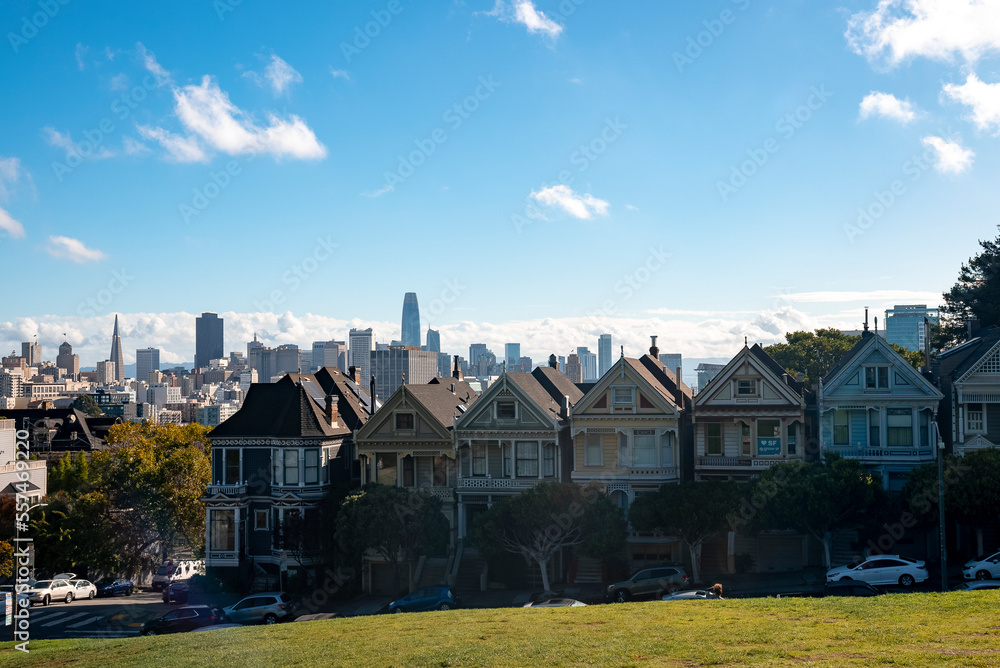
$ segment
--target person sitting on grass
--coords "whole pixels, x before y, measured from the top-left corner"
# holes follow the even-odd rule
[[[721,583],[715,583],[709,591],[709,596],[713,598],[719,599],[723,599],[722,592],[723,591]]]

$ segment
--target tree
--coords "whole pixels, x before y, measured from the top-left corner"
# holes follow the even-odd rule
[[[103,412],[94,398],[90,395],[86,394],[82,394],[73,401],[70,407],[78,410],[91,417],[97,417],[103,415]]]
[[[955,481],[946,487],[946,515],[975,528],[977,540],[977,554],[984,554],[983,531],[988,526],[995,526],[1000,512],[1000,450],[993,448],[986,448],[968,453],[955,465],[959,467],[960,481]]]
[[[657,531],[665,535],[678,537],[688,548],[692,567],[692,580],[700,583],[699,564],[702,544],[727,528],[727,522],[738,506],[740,489],[736,482],[716,480],[702,480],[663,485],[655,494],[640,495],[632,505],[629,514],[630,524],[639,531]]]
[[[837,329],[818,329],[814,332],[797,331],[785,334],[786,342],[765,346],[763,350],[791,374],[803,373],[808,383],[815,383],[829,372],[837,363],[858,341],[859,337],[847,335]]]
[[[0,578],[7,578],[14,576],[14,550],[11,543],[4,541],[0,541]]]
[[[1000,236],[993,240],[980,240],[981,252],[962,264],[957,281],[948,292],[943,293],[944,304],[940,308],[940,321],[933,334],[934,346],[940,350],[966,339],[966,321],[976,317],[984,327],[1000,325]]]
[[[351,557],[360,558],[367,550],[373,550],[390,565],[393,575],[393,593],[399,592],[399,569],[401,564],[424,554],[442,552],[446,546],[450,527],[441,509],[441,501],[438,497],[427,496],[398,487],[375,483],[370,483],[345,497],[336,520],[336,540],[341,550]]]
[[[80,450],[75,458],[67,451],[57,465],[49,471],[47,485],[50,494],[60,490],[72,495],[91,491],[94,482],[89,463],[84,452]]]
[[[539,568],[544,592],[551,592],[548,569],[552,558],[564,548],[575,548],[578,553],[601,559],[620,551],[624,545],[627,527],[621,512],[607,496],[595,487],[584,487],[575,483],[551,482],[541,483],[527,491],[494,504],[487,512],[477,518],[473,533],[475,543],[488,562],[495,562],[508,553],[518,554]]]
[[[752,519],[755,528],[776,529],[794,529],[813,536],[824,546],[824,565],[831,567],[831,544],[830,535],[833,531],[861,529],[871,520],[884,516],[882,510],[889,499],[879,477],[868,472],[860,462],[828,452],[824,462],[787,462],[774,465],[762,473],[753,483],[750,496],[756,511]]]

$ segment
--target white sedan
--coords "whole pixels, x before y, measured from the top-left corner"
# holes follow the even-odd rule
[[[874,585],[899,585],[906,587],[926,581],[929,577],[925,562],[896,555],[873,555],[854,566],[846,566],[830,569],[827,573],[827,582],[834,582],[848,580],[858,580]]]
[[[75,588],[68,580],[60,579],[36,581],[27,592],[31,604],[40,603],[47,605],[54,600],[63,600],[66,604],[71,603],[75,596]]]
[[[95,585],[88,580],[78,579],[73,579],[69,581],[74,587],[74,598],[79,599],[94,599],[97,595],[97,589]]]
[[[1000,578],[1000,551],[992,554],[981,555],[965,563],[963,567],[963,577],[969,580],[973,579],[984,580],[996,578]]]

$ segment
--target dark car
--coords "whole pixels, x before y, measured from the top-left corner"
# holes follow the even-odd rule
[[[220,608],[204,605],[197,606],[186,606],[172,610],[157,618],[143,623],[139,633],[144,636],[192,631],[199,628],[223,623],[224,616]]]
[[[105,578],[94,583],[97,589],[97,595],[99,597],[120,595],[131,596],[134,590],[134,585],[131,580],[123,578]]]
[[[164,603],[172,603],[170,602],[184,603],[188,602],[190,589],[190,584],[186,581],[177,581],[169,584],[163,591],[162,599]]]
[[[459,598],[449,587],[435,586],[421,588],[389,604],[388,612],[392,613],[411,612],[433,610],[447,610],[459,607]]]
[[[824,592],[826,596],[877,596],[883,594],[884,592],[865,582],[854,580],[841,580],[843,581],[829,582],[826,583]]]
[[[622,603],[632,599],[650,597],[658,598],[665,594],[672,594],[687,586],[689,579],[685,569],[681,566],[675,565],[666,565],[652,568],[647,568],[637,571],[627,580],[609,585],[606,589],[605,595],[607,599],[617,602]]]

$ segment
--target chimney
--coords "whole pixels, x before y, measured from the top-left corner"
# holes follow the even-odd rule
[[[548,359],[548,363],[549,367],[554,368],[558,368],[558,362],[557,358],[555,354],[550,354]]]
[[[563,419],[568,419],[570,411],[569,397],[565,394],[562,399],[560,411],[560,417]]]
[[[452,377],[458,380],[462,380],[463,376],[460,365],[460,358],[458,354],[453,356],[454,359]]]
[[[788,385],[789,383],[790,378],[788,373],[786,372],[782,374],[782,379],[785,385]]]
[[[679,410],[680,409],[684,408],[683,399],[683,393],[681,385],[682,381],[681,376],[682,367],[678,366],[675,370],[675,377],[676,381],[675,386],[675,402]]]
[[[804,382],[804,373],[802,372],[797,372],[796,375],[796,380],[801,383]]]
[[[356,366],[350,366],[348,369],[348,375],[356,384],[360,386],[361,379],[360,378],[360,369]]]
[[[376,384],[376,380],[373,374],[370,381],[370,394],[372,405],[372,411],[374,414],[375,408],[375,404],[376,396],[375,392]]]
[[[337,426],[339,414],[339,407],[332,394],[327,394],[325,398],[325,416],[328,422],[331,427]]]
[[[454,382],[453,381],[450,385],[450,392],[454,394],[455,392],[456,386]]]
[[[654,359],[658,359],[659,351],[658,347],[656,345],[657,336],[653,335],[655,336],[651,336],[651,345],[649,349],[649,353]]]

